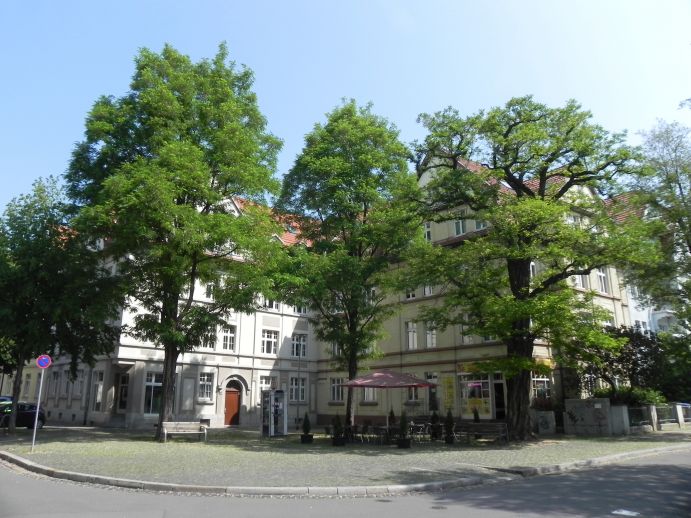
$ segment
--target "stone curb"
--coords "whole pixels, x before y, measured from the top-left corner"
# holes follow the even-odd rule
[[[18,465],[24,469],[50,477],[84,483],[105,485],[139,490],[217,495],[253,496],[390,496],[418,492],[432,492],[455,488],[468,487],[494,483],[501,480],[508,480],[507,476],[487,479],[475,477],[465,477],[457,479],[414,484],[367,486],[341,486],[335,487],[313,486],[284,487],[222,486],[203,486],[187,484],[152,482],[80,473],[49,468],[8,452],[0,450],[0,459]],[[504,468],[484,467],[498,472],[526,477],[562,473],[615,462],[619,460],[675,451],[691,449],[691,445],[684,445],[640,450],[547,466]]]

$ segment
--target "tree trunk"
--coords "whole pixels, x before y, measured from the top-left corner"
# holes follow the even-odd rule
[[[348,387],[347,395],[346,410],[346,416],[345,421],[346,425],[352,426],[354,424],[353,405],[353,398],[355,389],[352,387]],[[348,365],[348,375],[349,381],[357,377],[357,352],[355,352],[350,354]]]
[[[174,406],[175,382],[177,359],[179,355],[178,348],[174,345],[165,345],[164,368],[162,390],[163,394],[156,432],[155,439],[159,441],[163,440],[162,431],[162,423],[165,421],[170,421],[174,420],[173,410]]]
[[[513,439],[524,441],[533,434],[529,409],[530,403],[531,379],[531,371],[521,370],[517,374],[507,379],[507,417],[509,432]],[[530,317],[517,319],[512,326],[512,337],[506,341],[508,358],[512,358],[533,360],[533,353],[534,339],[530,332]],[[526,259],[507,260],[509,281],[512,294],[517,301],[527,301],[530,296],[531,270],[531,259]]]
[[[515,376],[506,379],[508,396],[507,399],[507,419],[509,431],[512,439],[522,441],[528,439],[532,434],[532,426],[529,409],[530,404],[531,372],[523,370]]]
[[[12,387],[12,395],[11,412],[7,426],[8,433],[14,435],[16,432],[16,425],[17,407],[20,395],[24,365],[25,361],[23,354],[17,358],[17,365]]]
[[[163,421],[173,421],[176,366],[180,350],[175,342],[168,342],[163,344],[164,350],[163,380],[162,385],[162,399],[155,439],[159,441],[163,440],[162,427]],[[177,320],[178,312],[178,303],[179,297],[177,292],[173,290],[168,290],[167,295],[164,300],[161,312],[161,323],[165,326],[174,328]]]

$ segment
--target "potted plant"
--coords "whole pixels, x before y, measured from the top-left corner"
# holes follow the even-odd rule
[[[439,416],[434,410],[430,418],[430,439],[434,441],[441,439],[442,435],[442,427]]]
[[[309,444],[313,443],[313,434],[310,433],[311,429],[311,425],[308,413],[306,412],[303,420],[302,425],[301,444]]]
[[[450,409],[449,409],[446,416],[444,423],[444,435],[446,444],[453,444],[454,440],[454,434],[455,422],[454,418]]]
[[[344,433],[344,428],[339,415],[337,414],[335,418],[332,421],[333,430],[332,445],[335,446],[345,446],[346,440]]]
[[[400,415],[399,430],[399,436],[397,442],[398,448],[411,448],[411,439],[409,435],[409,424],[406,412],[403,410]]]

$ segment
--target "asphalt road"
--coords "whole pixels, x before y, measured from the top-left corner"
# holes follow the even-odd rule
[[[691,450],[634,459],[590,470],[504,482],[450,492],[379,498],[346,498],[236,497],[159,494],[84,485],[51,479],[24,472],[8,464],[0,463],[0,517],[17,518],[145,518],[168,518],[204,516],[329,518],[371,516],[377,517],[416,518],[456,516],[491,518],[518,517],[606,517],[625,516],[691,518]]]

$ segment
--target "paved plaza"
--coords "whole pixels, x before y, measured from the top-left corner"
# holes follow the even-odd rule
[[[520,444],[503,445],[479,442],[449,446],[441,442],[418,442],[409,450],[401,450],[394,446],[356,443],[334,448],[326,436],[317,436],[313,445],[301,445],[297,434],[282,438],[262,439],[255,430],[211,429],[207,444],[196,440],[177,439],[164,444],[153,441],[153,434],[123,430],[71,427],[47,427],[39,431],[35,450],[31,454],[31,432],[19,429],[16,436],[0,435],[0,453],[5,451],[5,459],[15,463],[25,460],[42,468],[45,474],[78,480],[105,483],[110,479],[150,482],[150,489],[165,489],[160,484],[213,488],[208,492],[224,492],[224,487],[239,492],[242,487],[258,492],[318,492],[318,488],[343,494],[352,491],[366,494],[366,487],[386,492],[438,489],[463,485],[475,485],[508,478],[563,471],[662,450],[691,449],[691,430],[609,438],[583,438],[556,436]],[[102,476],[98,479],[63,476],[61,472]],[[130,484],[134,487],[148,488],[139,484]]]

